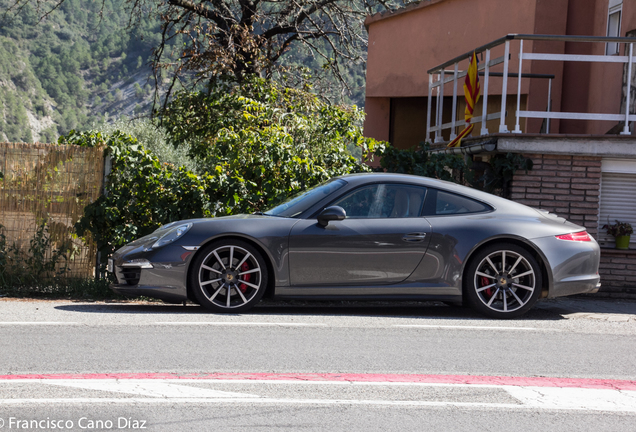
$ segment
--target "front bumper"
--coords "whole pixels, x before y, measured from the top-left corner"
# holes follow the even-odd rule
[[[129,297],[137,297],[141,296],[159,299],[169,302],[180,302],[188,300],[187,294],[183,294],[181,289],[179,287],[159,286],[136,285],[118,284],[111,284],[110,287],[113,291],[121,295]]]
[[[155,298],[171,302],[179,302],[187,300],[187,265],[192,254],[178,245],[170,245],[155,251],[122,248],[111,257],[108,264],[109,270],[116,277],[116,282],[109,287],[116,293],[127,296],[143,296]]]

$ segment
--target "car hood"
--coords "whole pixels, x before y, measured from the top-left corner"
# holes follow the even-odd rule
[[[218,234],[237,235],[256,238],[269,234],[277,235],[288,231],[299,219],[279,217],[266,215],[246,214],[209,218],[186,219],[167,224],[159,228],[152,233],[135,240],[120,248],[116,253],[121,254],[133,251],[148,251],[157,239],[170,227],[180,224],[192,223],[192,228],[181,238],[175,241],[174,244],[188,244],[197,245]]]

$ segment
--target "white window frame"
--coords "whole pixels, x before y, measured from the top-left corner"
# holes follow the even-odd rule
[[[629,209],[620,216],[609,215],[604,205],[603,192],[603,176],[615,174],[624,175],[626,180],[636,188],[636,159],[621,159],[603,158],[601,166],[601,178],[598,214],[598,230],[597,239],[601,247],[614,248],[614,239],[602,228],[608,221],[613,224],[617,218],[622,222],[630,222],[636,229],[636,204],[632,201],[624,204],[633,206],[634,210]],[[636,233],[630,238],[630,249],[636,249]],[[634,196],[630,194],[630,199]]]
[[[606,35],[609,37],[621,37],[622,10],[623,0],[609,0],[608,12],[607,21],[607,30]],[[611,42],[606,44],[606,55],[618,55],[620,52],[620,48],[619,43],[615,42]],[[616,30],[612,32],[610,27],[611,21],[612,16],[618,14],[618,26]]]

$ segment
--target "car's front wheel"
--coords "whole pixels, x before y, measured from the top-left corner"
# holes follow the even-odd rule
[[[464,292],[472,308],[485,315],[495,318],[515,318],[527,312],[536,302],[542,290],[542,279],[540,267],[535,258],[524,248],[514,244],[504,243],[499,243],[484,248],[473,257],[468,265],[464,282]]]
[[[200,251],[195,258],[190,268],[190,285],[199,304],[212,311],[236,313],[243,312],[253,307],[262,297],[265,291],[268,277],[266,264],[262,256],[253,246],[246,242],[238,240],[220,240],[212,243]]]

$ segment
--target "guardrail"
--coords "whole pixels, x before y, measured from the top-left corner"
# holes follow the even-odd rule
[[[505,122],[509,78],[517,78],[516,121],[513,133],[521,133],[520,118],[537,118],[546,120],[546,131],[550,132],[550,119],[567,119],[613,121],[624,121],[624,128],[620,135],[630,135],[629,122],[636,121],[636,115],[629,115],[632,68],[634,61],[633,46],[636,42],[636,38],[616,37],[541,35],[510,34],[428,70],[429,79],[427,115],[427,140],[431,133],[435,133],[434,143],[444,141],[441,132],[446,129],[451,129],[450,140],[457,136],[455,128],[465,125],[464,119],[457,119],[457,83],[459,79],[466,76],[467,71],[459,71],[459,62],[471,59],[473,51],[477,54],[484,53],[485,60],[478,68],[480,75],[484,77],[482,99],[482,115],[473,117],[470,123],[481,123],[480,135],[488,135],[486,121],[500,119],[499,133],[510,133]],[[625,113],[595,113],[551,112],[551,92],[553,75],[522,73],[524,61],[532,60],[549,61],[562,61],[616,63],[627,64],[627,76],[630,80],[625,97]],[[578,42],[595,43],[612,43],[625,44],[628,55],[590,55],[535,53],[523,51],[523,44],[525,40],[532,41]],[[521,78],[549,79],[547,111],[535,111],[521,110]],[[503,76],[501,91],[501,108],[499,112],[487,113],[490,76]],[[444,86],[453,83],[452,118],[450,123],[442,123],[444,100]],[[519,41],[518,73],[509,73],[510,57],[510,45],[512,41]],[[504,55],[491,60],[491,50],[504,44]],[[434,126],[431,122],[433,94],[436,89],[436,113]],[[503,73],[490,72],[491,67],[503,64]],[[453,70],[446,70],[448,66],[453,66]]]

